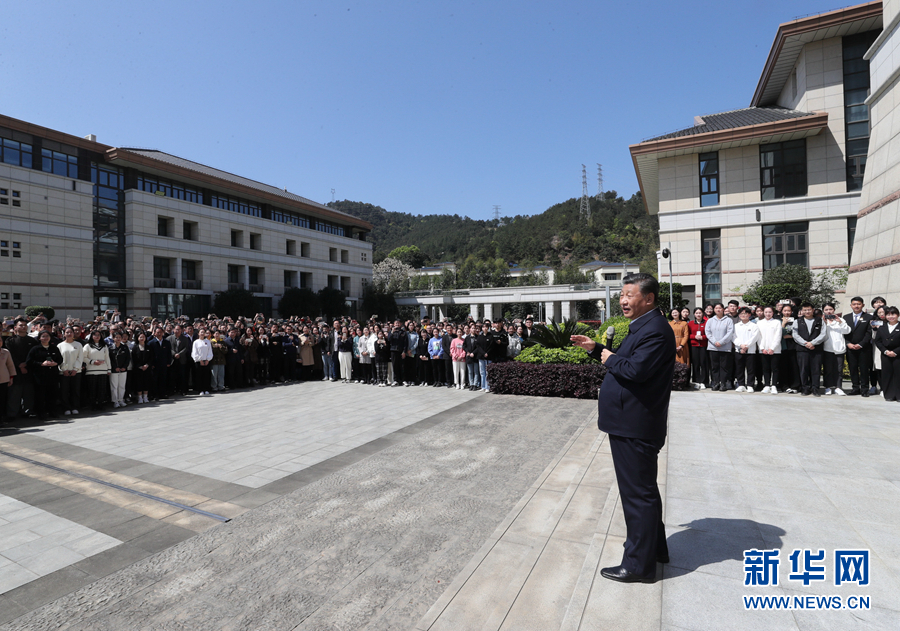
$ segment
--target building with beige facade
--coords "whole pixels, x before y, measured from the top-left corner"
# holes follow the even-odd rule
[[[841,268],[850,265],[869,146],[869,64],[865,54],[882,30],[882,2],[873,2],[780,24],[749,108],[695,117],[692,126],[630,146],[647,212],[659,215],[661,245],[671,250],[674,281],[683,284],[684,296],[692,306],[737,298],[766,270],[785,263],[804,265],[815,271]]]
[[[900,305],[900,0],[885,0],[884,5],[884,29],[864,57],[870,64],[871,88],[866,104],[871,114],[871,133],[866,174],[860,201],[856,236],[847,289],[848,296],[860,295],[865,296],[882,295],[890,305]]]
[[[292,193],[156,150],[115,147],[0,115],[0,313],[20,313],[27,305],[52,305],[59,316],[88,317],[106,309],[152,316],[204,315],[212,310],[215,293],[234,288],[249,289],[258,299],[264,312],[277,314],[278,302],[287,287],[334,288],[345,292],[347,312],[352,314],[366,284],[371,281],[372,245],[365,240],[372,224]]]

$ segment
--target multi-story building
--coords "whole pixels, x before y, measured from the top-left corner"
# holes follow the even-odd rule
[[[364,240],[372,224],[286,191],[155,150],[114,147],[98,143],[93,136],[81,138],[0,115],[0,313],[20,312],[27,305],[52,305],[59,316],[87,317],[106,309],[157,316],[209,314],[217,292],[240,287],[255,293],[265,313],[274,313],[285,288],[304,287],[317,290],[327,286],[344,291],[351,312],[371,277],[372,245]]]
[[[890,305],[900,305],[900,0],[886,0],[884,4],[884,29],[864,57],[870,64],[871,81],[870,94],[865,103],[870,111],[871,131],[866,174],[861,196],[855,245],[851,262],[847,292],[848,297],[859,295],[869,298],[876,295],[884,296]]]
[[[674,280],[681,283],[692,306],[724,300],[739,295],[766,270],[785,263],[804,265],[815,271],[846,267],[850,262],[869,145],[869,62],[864,55],[882,30],[882,2],[873,2],[780,24],[749,108],[695,117],[693,126],[632,145],[630,149],[647,211],[659,215],[661,245],[671,249]]]
[[[579,271],[592,275],[594,284],[601,287],[606,286],[615,287],[617,291],[621,288],[623,278],[629,274],[638,273],[640,268],[638,264],[620,263],[616,263],[601,261],[592,261],[579,266]]]

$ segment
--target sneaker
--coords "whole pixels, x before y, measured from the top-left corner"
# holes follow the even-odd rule
[[[78,415],[79,413],[79,411],[77,409],[73,409],[72,412],[73,415]]]
[[[737,386],[737,389],[736,387],[735,392],[740,393],[742,393],[746,391],[746,388],[743,386]]]
[[[769,386],[765,386],[762,390],[762,393],[767,394],[769,393],[770,388]]]
[[[71,413],[71,411],[69,410],[65,410],[64,412],[64,416],[69,416]]]
[[[702,383],[701,383],[697,385],[700,387],[698,389],[700,390],[704,390],[708,388]]]
[[[839,396],[847,396],[847,394],[840,388],[835,388],[833,393]]]
[[[829,396],[832,394],[832,389],[830,388],[826,388],[824,395]]]
[[[119,408],[120,406],[118,402],[114,402],[114,403],[113,407],[115,408]]]
[[[123,408],[127,405],[125,401],[120,401],[119,403],[119,407]]]
[[[778,394],[777,388],[774,386],[772,386],[769,393],[774,395]]]

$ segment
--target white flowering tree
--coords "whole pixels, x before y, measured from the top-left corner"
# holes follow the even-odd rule
[[[403,291],[408,288],[409,278],[412,267],[394,258],[386,258],[380,263],[373,265],[372,272],[374,290],[384,293],[392,294],[399,291]]]

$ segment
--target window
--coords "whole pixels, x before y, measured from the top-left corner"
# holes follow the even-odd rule
[[[340,279],[340,290],[346,293],[351,293],[351,277],[341,276]]]
[[[870,31],[842,38],[843,52],[843,79],[845,112],[847,191],[861,190],[864,177],[869,142],[870,128],[869,111],[865,101],[869,94],[870,85],[869,62],[862,57],[878,35],[878,31]]]
[[[0,240],[0,247],[6,248],[7,246],[8,248],[8,241],[4,240]]]
[[[16,199],[13,199],[12,202],[12,206],[15,207],[21,207],[21,201]]]
[[[5,138],[0,138],[0,159],[3,163],[28,168],[32,168],[32,145]]]
[[[196,261],[190,260],[182,260],[182,281],[197,281],[197,265]]]
[[[22,294],[20,293],[13,293],[13,300],[21,300],[22,298]]]
[[[78,159],[76,155],[72,155],[48,149],[42,149],[42,171],[66,177],[77,178],[78,174]]]
[[[13,251],[13,258],[21,258],[21,251]]]
[[[620,280],[619,276],[621,276],[617,273],[604,273],[604,280],[607,281],[616,281]]]
[[[0,257],[9,257],[9,250],[3,249],[4,250],[0,250]]]
[[[337,262],[338,260],[338,252],[337,248],[329,248],[329,261],[333,262]]]
[[[218,194],[211,195],[211,206],[251,216],[262,217],[261,209],[259,205],[241,198]]]
[[[760,167],[761,197],[763,201],[768,200],[802,196],[807,195],[806,156],[806,143],[805,139],[765,145],[760,145]]]
[[[265,272],[264,268],[256,267],[248,267],[249,277],[249,290],[252,292],[264,292],[264,282]]]
[[[721,237],[719,229],[701,230],[702,252],[702,272],[703,304],[717,302],[722,300],[722,280],[721,275],[722,271],[720,245]]]
[[[312,272],[301,272],[299,275],[299,288],[312,288]]]
[[[341,236],[345,236],[345,228],[328,223],[320,221],[316,221],[315,228],[318,231],[322,231],[327,233],[336,235]]]
[[[361,261],[366,262],[367,262],[367,253],[365,252],[361,252]]]
[[[284,285],[285,289],[297,287],[297,271],[284,270]]]
[[[327,286],[332,289],[340,289],[340,281],[338,276],[334,275],[328,275],[327,280]]]
[[[249,236],[249,245],[250,249],[257,250],[261,250],[261,235],[252,233]]]
[[[198,226],[196,222],[184,221],[183,224],[183,239],[188,240],[197,240],[198,236]]]
[[[179,183],[139,173],[137,181],[137,190],[199,204],[203,204],[203,196],[201,190]]]
[[[699,154],[700,192],[700,207],[719,205],[718,166],[718,152]]]
[[[301,247],[300,256],[305,258],[309,258],[310,256],[310,244],[308,243],[301,242]]]
[[[310,227],[310,222],[308,218],[286,211],[279,209],[272,209],[271,214],[271,219],[277,222],[292,225],[299,227],[308,228]]]
[[[229,289],[238,288],[243,288],[242,284],[240,281],[240,266],[236,265],[228,265],[227,273]]]
[[[364,277],[362,277],[361,280],[361,286],[364,288],[368,286],[369,282],[368,278]]]
[[[242,231],[235,230],[231,230],[231,247],[242,247]]]
[[[855,238],[855,234],[857,223],[857,217],[849,217],[847,220],[848,246],[848,266],[852,258],[852,252]]]
[[[171,278],[170,267],[170,261],[168,258],[160,257],[154,257],[153,260],[154,278],[159,279],[167,279]]]
[[[768,270],[783,264],[791,264],[808,266],[808,222],[796,222],[795,223],[768,225],[763,227],[763,269]]]
[[[349,251],[345,250],[341,250],[340,254],[341,262],[347,264],[345,263],[349,263]]]
[[[8,189],[2,188],[0,188],[0,196],[4,196],[8,195]]]
[[[291,256],[296,255],[296,241],[292,240],[286,240],[286,254]]]
[[[169,237],[169,223],[170,219],[163,217],[158,217],[158,236]]]
[[[8,198],[3,197],[5,198],[0,198],[0,205],[9,205],[9,201]]]
[[[21,247],[20,242],[13,242],[12,248],[16,249]]]

